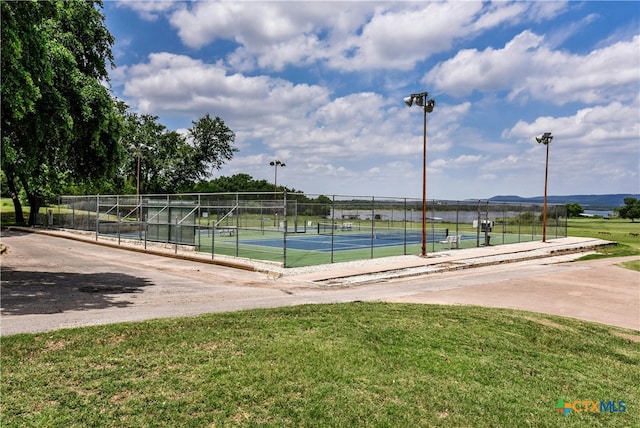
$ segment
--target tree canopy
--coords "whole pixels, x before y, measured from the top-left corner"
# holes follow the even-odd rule
[[[192,122],[193,126],[188,130],[186,135],[168,129],[158,122],[158,117],[151,115],[139,115],[135,113],[125,113],[125,131],[122,138],[122,144],[126,153],[126,158],[118,176],[114,180],[112,187],[118,193],[132,193],[132,188],[137,193],[172,193],[191,190],[193,183],[204,179],[212,169],[220,169],[223,164],[232,158],[237,149],[233,145],[236,136],[219,117],[212,118],[208,113],[198,120]]]
[[[584,210],[580,204],[576,203],[568,203],[567,206],[567,212],[569,217],[577,217],[584,212]]]
[[[1,2],[2,60],[2,168],[14,201],[17,222],[25,221],[18,195],[20,185],[26,194],[31,210],[29,223],[34,224],[42,198],[55,193],[61,186],[74,180],[93,179],[112,174],[120,161],[120,147],[118,143],[121,125],[121,119],[113,99],[103,83],[108,79],[107,64],[114,65],[111,50],[114,39],[105,26],[101,1],[37,1],[9,2]]]
[[[108,80],[107,66],[114,66],[111,49],[114,39],[105,25],[101,1],[32,1],[2,3],[2,79],[1,84],[2,106],[2,164],[3,178],[14,202],[17,223],[25,222],[19,195],[23,191],[30,207],[29,224],[35,224],[36,216],[43,199],[63,192],[78,193],[171,193],[187,189],[232,158],[237,149],[233,147],[235,135],[220,118],[206,114],[195,122],[186,135],[168,129],[158,122],[157,115],[130,113],[127,105],[113,98],[105,84]]]

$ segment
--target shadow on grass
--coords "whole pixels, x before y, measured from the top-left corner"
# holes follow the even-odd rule
[[[142,292],[142,288],[153,284],[146,279],[125,274],[115,273],[93,273],[87,274],[55,272],[22,271],[3,267],[1,274],[2,313],[7,315],[48,314],[82,310],[99,309],[111,307],[126,307],[134,303],[130,301],[123,301],[118,295]]]

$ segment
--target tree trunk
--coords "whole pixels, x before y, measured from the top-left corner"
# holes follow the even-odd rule
[[[33,226],[37,225],[38,214],[40,207],[42,204],[42,197],[35,192],[30,190],[29,184],[25,177],[21,175],[20,180],[27,197],[27,201],[30,209],[28,224],[29,226]]]
[[[27,198],[29,203],[30,209],[29,220],[28,225],[33,226],[37,225],[38,215],[39,210],[42,202],[42,198],[36,194],[31,192],[27,192]]]
[[[15,219],[16,223],[21,224],[25,223],[23,211],[21,203],[19,199],[17,188],[16,189],[14,178],[12,177],[7,177],[7,185],[10,191],[12,200],[14,205]]]

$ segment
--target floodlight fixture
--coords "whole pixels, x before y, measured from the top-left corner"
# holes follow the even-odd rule
[[[543,144],[548,145],[553,138],[552,134],[550,132],[546,132],[546,133],[540,135],[536,137],[535,138],[538,143],[542,143]]]
[[[426,121],[427,114],[432,112],[435,106],[435,99],[428,99],[428,92],[422,92],[420,93],[415,93],[403,99],[403,100],[408,107],[412,106],[414,102],[418,106],[423,108],[424,115],[423,124],[423,168],[422,191],[422,241],[421,254],[424,258],[427,254],[426,249],[426,189],[427,185],[426,164],[427,142],[426,128],[427,120]]]
[[[426,106],[425,104],[425,108],[426,112],[431,113],[433,110],[435,106],[435,100],[431,99],[429,101],[428,99]]]

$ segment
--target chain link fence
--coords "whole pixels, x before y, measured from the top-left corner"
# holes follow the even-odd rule
[[[542,204],[505,203],[485,200],[471,201],[428,200],[425,233],[422,229],[422,200],[407,198],[387,198],[348,196],[328,196],[293,193],[217,193],[206,194],[59,196],[57,205],[47,207],[48,226],[94,232],[96,240],[102,239],[139,241],[146,247],[152,243],[190,249],[202,253],[210,253],[211,257],[228,256],[273,262],[286,267],[295,267],[398,255],[420,254],[423,242],[428,253],[474,247],[542,240]],[[567,205],[547,204],[547,239],[567,236]]]

